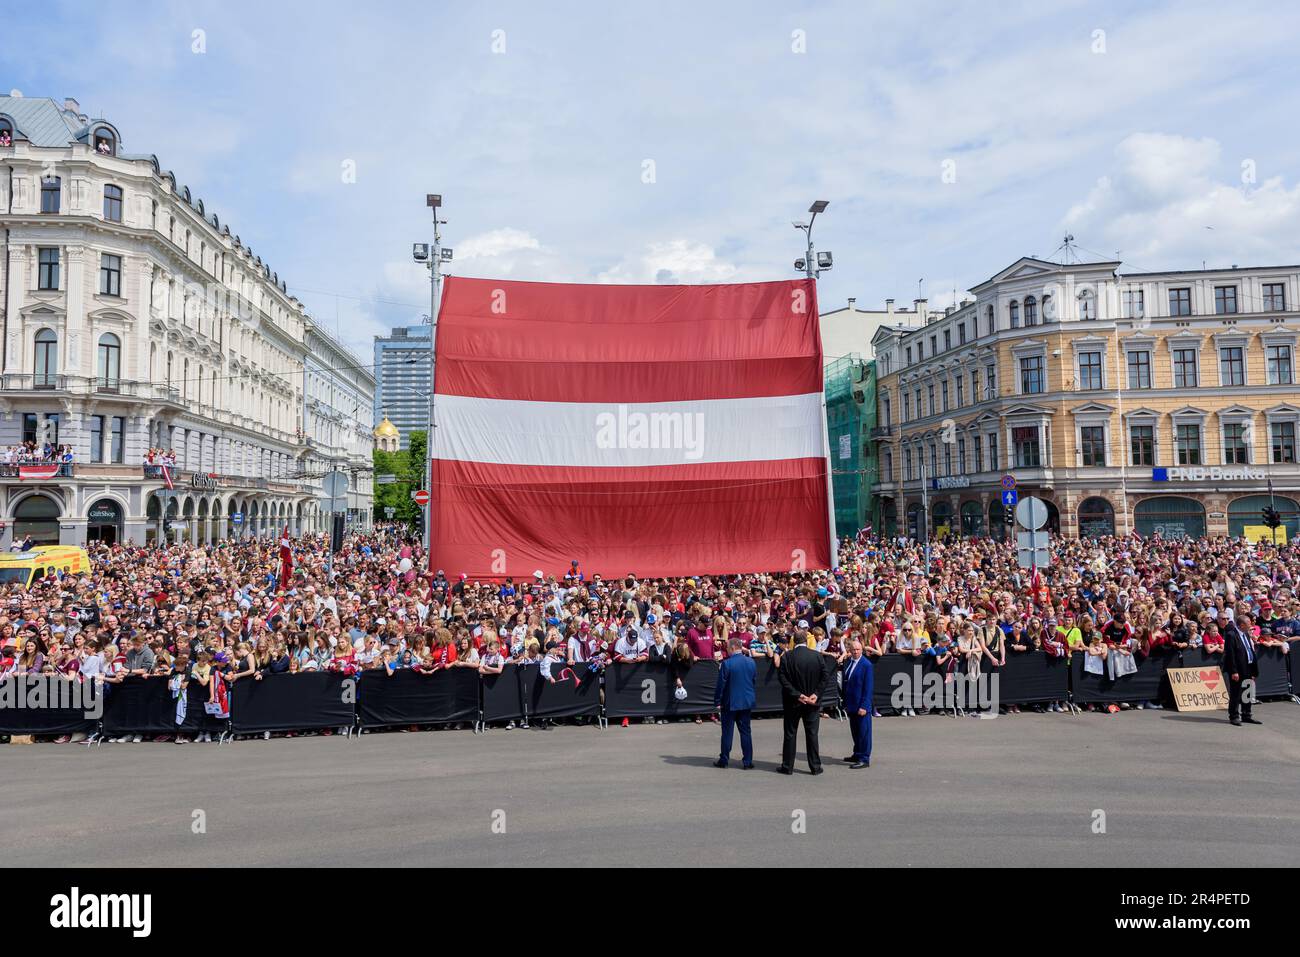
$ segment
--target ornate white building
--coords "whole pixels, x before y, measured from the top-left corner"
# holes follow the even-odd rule
[[[50,475],[0,459],[0,546],[28,532],[40,542],[80,543],[91,537],[154,542],[160,533],[202,542],[230,535],[271,535],[287,525],[295,532],[327,528],[320,482],[326,468],[343,468],[351,476],[348,510],[369,523],[373,375],[318,327],[276,273],[151,155],[127,154],[114,124],[82,115],[75,101],[0,96],[0,208],[4,229],[0,282],[3,330],[0,347],[0,451],[29,440],[71,446],[74,460]],[[170,490],[162,466],[144,464],[149,449],[175,450]]]

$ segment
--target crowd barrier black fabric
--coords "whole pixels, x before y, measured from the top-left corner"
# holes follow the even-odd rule
[[[779,713],[783,711],[783,697],[777,669],[773,657],[755,659],[756,668],[755,685],[756,700],[755,713]]]
[[[477,721],[479,713],[479,676],[476,669],[458,667],[427,674],[408,669],[397,670],[390,675],[384,670],[362,672],[357,689],[356,709],[361,725],[367,727],[409,725]]]
[[[175,719],[177,701],[172,695],[165,678],[132,676],[126,678],[119,684],[109,686],[109,702],[104,714],[102,732],[108,736],[128,734],[154,734],[207,732],[219,732],[224,729],[227,721],[207,715],[204,707],[208,699],[208,690],[195,681],[190,682],[187,691],[187,708],[184,723],[178,726]]]
[[[1102,660],[1103,673],[1099,675],[1083,670],[1086,654],[1076,651],[1072,657],[1072,696],[1076,703],[1110,703],[1156,701],[1169,698],[1166,670],[1170,666],[1179,667],[1179,658],[1175,655],[1154,655],[1150,657],[1135,656],[1137,671],[1113,680],[1109,676],[1109,662]]]
[[[1289,696],[1296,676],[1288,673],[1288,659],[1292,658],[1293,654],[1284,654],[1280,648],[1259,648],[1257,656],[1259,671],[1256,687],[1256,698],[1262,698],[1284,696]]]
[[[553,665],[549,682],[542,676],[540,667],[528,666],[519,670],[520,693],[527,718],[560,718],[596,715],[600,713],[600,674],[590,671],[583,663],[572,666]]]
[[[481,676],[481,720],[485,723],[516,721],[523,717],[523,693],[519,674],[521,666],[514,664],[506,664],[500,674]]]
[[[52,690],[53,680],[43,676],[13,676],[0,683],[0,695],[8,699],[0,709],[0,733],[12,735],[57,735],[83,733],[88,734],[96,729],[98,718],[86,716],[86,710],[79,708],[55,708],[43,706],[50,701],[47,697],[40,707],[25,707],[27,703],[38,703],[31,696],[38,693],[46,694]],[[107,699],[101,699],[103,708],[107,709]],[[40,693],[34,689],[38,683],[42,685]],[[18,706],[20,697],[24,706]]]
[[[606,713],[609,718],[638,717],[664,718],[674,716],[703,714],[712,712],[719,666],[715,661],[697,661],[679,673],[688,697],[680,702],[674,695],[676,669],[672,666],[656,663],[616,663],[607,667],[605,674]]]
[[[1070,668],[1067,659],[1050,656],[1044,652],[1009,652],[1005,664],[997,669],[998,681],[998,699],[1000,704],[1032,704],[1055,701],[1065,701],[1069,693]]]
[[[272,731],[350,727],[354,724],[358,682],[356,678],[329,672],[308,672],[296,674],[283,673],[264,676],[261,681],[243,677],[232,686],[230,696],[231,731],[238,734]]]

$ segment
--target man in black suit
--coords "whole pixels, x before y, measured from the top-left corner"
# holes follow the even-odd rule
[[[822,773],[818,736],[820,714],[819,697],[830,676],[830,658],[807,646],[807,632],[802,628],[796,631],[793,649],[781,656],[778,676],[783,692],[784,733],[782,763],[778,770],[782,774],[793,774],[798,729],[801,722],[804,728],[807,757],[811,773],[815,775]]]
[[[1240,726],[1244,723],[1263,724],[1252,716],[1255,680],[1258,676],[1258,666],[1256,650],[1250,631],[1251,620],[1249,615],[1240,614],[1238,622],[1229,621],[1225,610],[1220,610],[1218,614],[1218,628],[1224,639],[1222,669],[1229,679],[1229,720],[1232,725]],[[1252,682],[1248,688],[1243,685],[1248,678]]]

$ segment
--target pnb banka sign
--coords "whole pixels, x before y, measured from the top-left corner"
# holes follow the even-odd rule
[[[1264,471],[1245,467],[1199,466],[1153,468],[1152,482],[1198,482],[1265,481],[1266,477]]]

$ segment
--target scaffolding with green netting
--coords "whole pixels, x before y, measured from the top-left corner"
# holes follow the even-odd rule
[[[841,538],[855,536],[862,527],[872,521],[870,489],[877,479],[876,450],[869,434],[877,423],[875,361],[864,361],[859,354],[854,353],[836,359],[824,367],[824,388],[830,452],[836,533]]]

